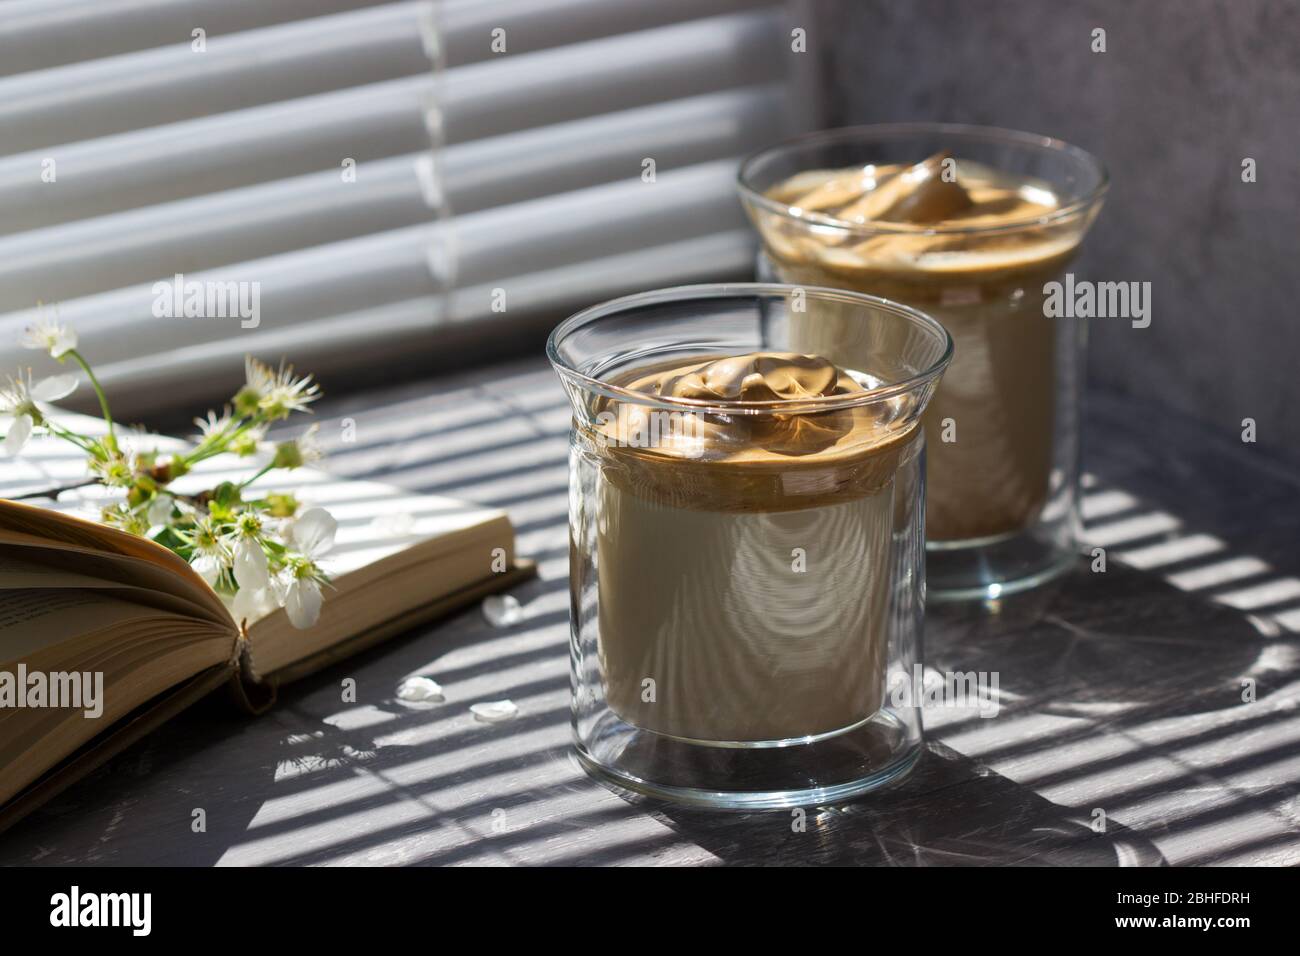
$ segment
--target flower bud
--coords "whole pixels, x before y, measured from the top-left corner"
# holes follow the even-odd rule
[[[261,396],[257,390],[249,386],[245,386],[239,390],[232,400],[235,410],[239,415],[244,416],[255,414],[259,408]]]
[[[292,469],[300,467],[304,464],[304,457],[297,441],[290,440],[277,444],[272,464],[273,468]]]

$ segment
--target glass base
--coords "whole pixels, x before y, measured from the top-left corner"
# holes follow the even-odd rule
[[[931,602],[985,600],[993,600],[1038,586],[1066,572],[1079,559],[1075,548],[1044,540],[1033,532],[1029,531],[995,538],[953,542],[926,542],[927,600]]]
[[[923,746],[919,717],[913,710],[904,717],[884,709],[865,722],[832,736],[755,744],[707,744],[670,737],[635,727],[607,711],[592,730],[590,744],[574,739],[579,762],[593,777],[639,794],[689,806],[734,810],[776,809],[837,803],[901,780],[918,761]]]

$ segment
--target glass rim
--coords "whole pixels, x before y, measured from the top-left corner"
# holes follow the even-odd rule
[[[751,153],[741,161],[736,178],[737,189],[744,201],[801,224],[829,227],[866,236],[891,234],[926,235],[989,235],[1015,231],[1029,227],[1049,225],[1079,214],[1098,203],[1105,197],[1110,185],[1109,172],[1100,159],[1082,148],[1056,138],[1005,128],[972,124],[925,122],[905,122],[851,126],[810,132],[769,145]],[[984,142],[1008,144],[1065,155],[1091,169],[1097,176],[1097,185],[1085,195],[1047,213],[983,226],[941,226],[907,223],[857,223],[816,212],[794,213],[789,205],[772,200],[750,185],[749,177],[753,164],[779,153],[802,147],[856,141],[866,141],[925,134],[937,134]]]
[[[882,297],[828,287],[756,282],[748,283],[718,283],[676,286],[618,297],[583,309],[558,324],[547,337],[546,354],[556,372],[565,380],[589,392],[609,398],[656,408],[716,415],[800,414],[820,413],[871,404],[914,391],[936,380],[951,362],[955,347],[951,334],[940,322],[919,309]],[[599,320],[637,307],[696,299],[789,298],[797,289],[817,299],[844,302],[887,312],[937,335],[944,346],[941,356],[926,369],[904,379],[860,392],[803,399],[721,403],[698,399],[659,396],[611,384],[576,369],[559,355],[560,342],[576,331]]]

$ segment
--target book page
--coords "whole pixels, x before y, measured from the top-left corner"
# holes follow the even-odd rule
[[[119,630],[125,626],[162,617],[168,612],[120,598],[103,590],[80,588],[0,590],[0,663],[7,664],[29,659],[33,655],[63,643],[69,643],[85,635]]]
[[[178,556],[151,542],[77,519],[17,503],[0,500],[0,547],[19,561],[42,563],[72,575],[87,574],[101,580],[173,596],[187,603],[189,615],[234,628],[234,623],[224,605],[208,585]],[[30,529],[35,533],[13,530],[15,526]],[[99,532],[112,536],[103,539]]]
[[[203,621],[234,634],[236,629],[228,616],[213,610],[186,587],[184,582],[146,562],[99,554],[76,554],[34,546],[22,546],[0,553],[0,590],[54,591],[64,589],[87,589],[197,621]],[[0,643],[5,637],[0,630]]]

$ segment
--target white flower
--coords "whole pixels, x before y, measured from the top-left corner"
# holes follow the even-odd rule
[[[205,517],[197,522],[194,529],[182,536],[193,549],[190,561],[191,566],[209,585],[214,586],[230,562],[230,551],[213,526],[210,518]]]
[[[149,505],[147,511],[147,519],[151,529],[169,524],[175,500],[171,496],[164,493],[157,493]]]
[[[44,378],[37,382],[31,389],[31,396],[35,401],[49,403],[58,401],[72,394],[78,386],[78,377],[73,374],[62,374]]]
[[[67,396],[77,387],[76,375],[61,375],[45,378],[32,385],[29,371],[25,379],[21,374],[17,378],[9,377],[7,386],[0,388],[0,414],[13,415],[13,420],[4,437],[4,447],[7,454],[14,456],[20,455],[36,424],[43,422],[43,416],[37,402],[52,402]]]
[[[4,449],[8,455],[16,457],[21,453],[32,431],[34,424],[33,420],[29,415],[21,414],[14,417],[4,437]]]
[[[245,355],[246,388],[255,393],[260,397],[268,394],[275,381],[275,371],[268,365],[254,358],[250,355]]]
[[[285,597],[284,608],[293,626],[299,629],[307,629],[314,625],[318,620],[323,601],[319,580],[312,576],[295,574],[290,580]]]
[[[338,526],[337,520],[324,508],[311,507],[298,516],[289,529],[289,538],[294,547],[304,555],[314,561],[324,556],[333,548]]]
[[[108,451],[89,459],[87,463],[89,471],[94,475],[105,485],[111,487],[128,487],[132,484],[134,476],[133,469],[125,454],[115,451]]]
[[[270,583],[269,565],[267,557],[260,541],[252,538],[241,538],[236,540],[233,549],[233,570],[235,579],[241,590],[260,590],[268,587]]]
[[[228,450],[242,457],[246,457],[257,453],[266,434],[267,426],[262,424],[255,426],[246,426],[239,430],[231,437]]]
[[[271,584],[271,572],[270,563],[266,558],[266,549],[262,547],[262,540],[266,535],[261,516],[252,511],[243,511],[235,519],[235,527],[227,535],[227,542],[234,557],[235,581],[241,591],[246,588],[253,591],[259,591]]]
[[[282,568],[279,572],[271,577],[268,586],[261,592],[272,604],[272,608],[282,608],[285,603],[291,576],[286,569]]]
[[[255,619],[255,614],[258,602],[258,594],[251,589],[241,588],[236,593],[233,599],[231,609],[236,622],[241,623],[246,620]]]
[[[42,315],[33,326],[27,327],[20,340],[24,348],[46,350],[53,358],[58,359],[77,347],[78,341],[75,331],[54,321],[48,320]]]
[[[149,530],[145,516],[123,501],[102,510],[100,517],[101,522],[109,527],[116,528],[136,536],[146,536]]]
[[[205,418],[194,418],[194,424],[201,430],[195,441],[201,442],[207,440],[214,436],[223,436],[232,425],[234,421],[228,406],[220,416],[215,411],[209,410]]]
[[[304,411],[310,403],[320,397],[319,386],[311,382],[312,375],[295,378],[293,367],[282,363],[277,370],[247,355],[246,360],[246,386],[236,398],[236,407],[243,411],[241,404],[250,404],[255,400],[257,408],[273,420],[285,418],[295,411]]]
[[[225,566],[224,560],[216,555],[204,552],[195,552],[190,562],[193,569],[211,586],[215,586]]]
[[[288,527],[286,537],[297,552],[289,556],[277,580],[277,584],[282,590],[282,604],[292,624],[299,629],[309,628],[318,620],[323,601],[321,586],[326,578],[316,561],[333,548],[338,525],[336,520],[324,508],[314,507],[306,510]]]
[[[232,612],[236,621],[241,623],[245,621],[254,622],[279,607],[279,603],[272,588],[268,587],[263,589],[241,588],[236,592],[232,605]]]
[[[77,376],[70,374],[58,375],[44,378],[32,385],[30,370],[25,378],[20,374],[17,378],[9,377],[7,386],[0,389],[0,413],[19,414],[28,414],[34,418],[39,417],[39,411],[36,406],[37,402],[51,403],[66,397],[76,390],[78,383]]]
[[[319,424],[313,424],[294,440],[277,443],[272,464],[274,468],[293,469],[320,460],[323,456],[317,436],[319,429]]]

